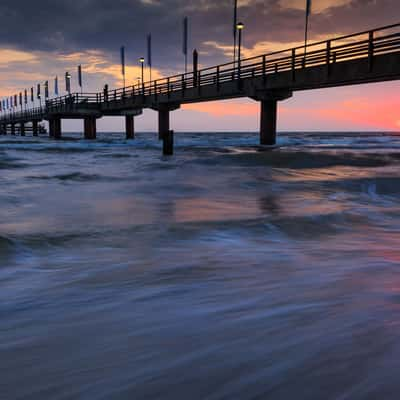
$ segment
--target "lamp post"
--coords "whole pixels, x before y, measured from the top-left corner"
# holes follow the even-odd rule
[[[141,75],[142,89],[143,95],[144,93],[144,64],[145,60],[144,57],[141,57],[139,60],[139,61],[141,64]]]
[[[65,76],[66,82],[66,90],[70,96],[71,92],[71,74],[68,72],[67,71]]]
[[[244,28],[244,24],[242,22],[238,22],[236,26],[239,35],[238,36],[238,77],[240,78],[241,60],[241,55],[242,37],[242,32]]]

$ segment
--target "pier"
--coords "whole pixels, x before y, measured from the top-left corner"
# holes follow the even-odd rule
[[[238,61],[215,66],[169,77],[122,88],[109,90],[107,86],[97,93],[74,93],[48,100],[43,107],[12,112],[2,112],[0,119],[0,134],[26,134],[28,126],[34,136],[39,134],[40,122],[49,121],[49,136],[59,140],[62,136],[61,119],[83,119],[84,138],[90,140],[96,139],[96,121],[104,116],[117,116],[125,118],[126,139],[135,139],[135,118],[142,114],[143,109],[151,109],[158,113],[158,138],[165,141],[163,150],[171,153],[173,145],[173,135],[170,124],[170,113],[180,108],[184,104],[249,97],[260,104],[260,145],[272,146],[276,144],[277,128],[277,118],[280,102],[290,98],[298,91],[389,81],[400,79],[400,23],[377,29],[361,32],[303,46],[270,53]]]

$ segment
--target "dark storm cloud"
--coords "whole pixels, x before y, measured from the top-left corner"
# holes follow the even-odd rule
[[[204,41],[217,41],[222,44],[230,44],[232,40],[232,0],[185,0],[82,0],[78,1],[42,0],[2,0],[0,7],[0,46],[17,48],[30,51],[37,50],[67,52],[96,49],[112,53],[117,58],[119,45],[125,44],[132,57],[145,54],[145,36],[149,31],[153,34],[155,61],[171,66],[175,64],[181,48],[181,22],[184,15],[190,16],[192,31],[192,47],[200,47]],[[246,26],[246,46],[251,46],[260,41],[291,42],[301,40],[304,23],[304,16],[301,10],[281,7],[282,3],[278,0],[248,0],[246,6],[240,7],[239,14]],[[312,30],[313,34],[329,34],[333,32],[350,32],[395,22],[400,10],[400,2],[396,0],[352,0],[350,4],[331,8],[322,14],[313,15]],[[213,58],[218,59],[214,53]]]

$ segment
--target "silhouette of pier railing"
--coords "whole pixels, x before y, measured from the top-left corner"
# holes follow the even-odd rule
[[[186,103],[244,97],[248,97],[261,102],[261,119],[260,136],[262,144],[274,144],[276,139],[276,124],[277,102],[291,97],[294,91],[400,79],[400,23],[334,38],[310,44],[272,52],[191,72],[166,77],[136,85],[94,93],[75,93],[48,100],[43,107],[18,112],[4,113],[0,119],[0,129],[7,132],[7,124],[21,123],[40,120],[48,120],[50,124],[50,134],[56,138],[61,137],[61,118],[83,118],[85,122],[85,138],[96,138],[96,118],[107,115],[123,115],[126,119],[127,138],[134,138],[133,117],[140,114],[143,108],[150,108],[159,112],[159,133],[160,139],[169,132],[169,112]]]
[[[231,62],[199,70],[196,75],[192,72],[166,77],[139,85],[135,85],[123,88],[109,90],[107,94],[100,93],[100,101],[122,100],[137,95],[143,95],[147,96],[165,94],[210,85],[216,85],[243,79],[259,77],[284,72],[290,72],[318,66],[327,66],[328,68],[337,63],[366,58],[370,60],[371,69],[373,57],[400,51],[400,24],[395,24],[378,29],[365,31],[315,43],[273,52],[241,60],[241,62]]]

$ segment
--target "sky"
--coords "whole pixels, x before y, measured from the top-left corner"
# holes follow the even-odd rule
[[[232,28],[233,0],[82,0],[76,1],[54,0],[0,0],[0,98],[12,95],[49,79],[51,91],[54,77],[58,74],[62,88],[65,71],[72,73],[72,89],[77,90],[77,65],[82,63],[85,92],[97,92],[107,83],[110,88],[122,86],[119,48],[126,46],[127,84],[134,84],[140,75],[139,58],[146,55],[146,36],[151,32],[153,44],[153,78],[181,73],[184,67],[184,58],[182,52],[182,20],[186,15],[189,19],[190,32],[189,49],[198,49],[200,65],[204,67],[230,61],[232,57],[233,41]],[[278,129],[284,131],[357,131],[400,130],[400,81],[311,91],[295,92],[293,98],[279,104]],[[302,44],[304,36],[304,10],[306,0],[239,0],[238,19],[246,25],[243,34],[243,57],[257,55]],[[400,22],[400,0],[313,0],[310,22],[310,41],[316,41]],[[184,131],[257,131],[259,126],[259,105],[251,99],[238,99],[227,101],[187,105],[172,113],[172,129]],[[136,119],[136,130],[141,131],[157,131],[157,116],[154,111],[146,110],[142,116]],[[99,130],[123,130],[123,118],[114,117],[101,119],[98,124]],[[82,121],[63,121],[64,130],[81,130]]]

